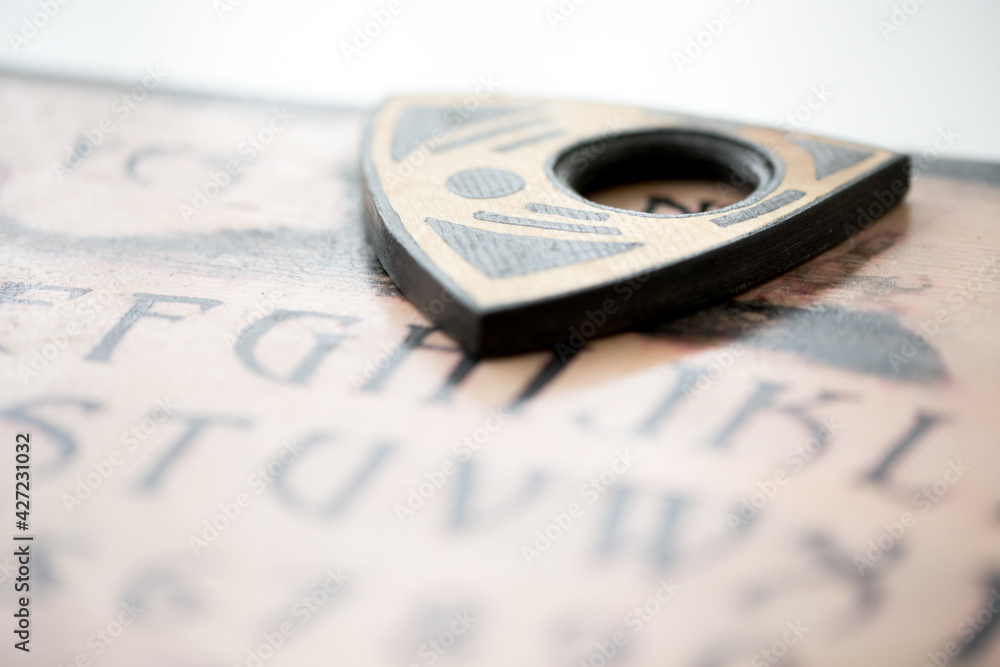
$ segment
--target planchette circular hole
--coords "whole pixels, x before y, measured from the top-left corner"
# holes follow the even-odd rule
[[[765,149],[735,138],[696,130],[664,129],[602,136],[573,145],[556,156],[548,166],[550,179],[569,193],[599,207],[654,217],[672,217],[733,208],[759,200],[775,189],[781,179],[783,168],[779,160]]]

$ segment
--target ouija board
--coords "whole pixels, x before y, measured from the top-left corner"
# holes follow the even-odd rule
[[[0,557],[4,665],[404,665],[641,666],[998,664],[1000,595],[1000,344],[1000,182],[996,168],[929,159],[915,172],[907,201],[864,231],[799,268],[720,305],[591,342],[569,355],[547,350],[485,361],[466,354],[401,298],[364,237],[358,158],[366,112],[154,94],[124,106],[118,89],[5,75],[0,80],[0,412],[3,539],[15,546],[15,439],[30,435],[31,653],[14,650],[18,566],[12,545]],[[650,206],[694,204],[642,190]]]

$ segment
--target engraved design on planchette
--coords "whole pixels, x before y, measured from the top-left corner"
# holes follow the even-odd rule
[[[530,349],[558,341],[596,305],[612,303],[600,336],[654,316],[660,317],[725,298],[791,268],[847,238],[876,193],[893,192],[897,202],[908,186],[905,157],[876,148],[766,128],[603,104],[491,99],[468,111],[460,98],[417,97],[389,99],[376,113],[366,135],[361,165],[367,186],[370,240],[393,281],[426,315],[473,353],[490,354]],[[618,162],[645,151],[655,171],[657,160],[679,159],[674,164],[719,164],[735,178],[750,172],[752,193],[745,199],[713,210],[686,208],[676,214],[623,210],[591,202],[570,183],[615,181]],[[639,280],[643,289],[615,290]],[[664,178],[683,178],[686,172],[675,170]]]
[[[526,274],[592,260],[627,251],[642,245],[641,243],[617,243],[552,239],[511,234],[501,234],[433,218],[427,218],[427,222],[445,241],[454,250],[483,273],[491,277],[498,278]]]

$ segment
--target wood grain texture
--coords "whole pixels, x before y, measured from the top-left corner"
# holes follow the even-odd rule
[[[388,273],[415,305],[471,353],[489,356],[569,343],[570,328],[594,309],[607,310],[598,335],[606,335],[649,319],[675,315],[721,300],[791,268],[842,241],[859,228],[856,220],[874,205],[878,216],[901,201],[909,185],[908,159],[886,151],[832,140],[615,106],[531,100],[490,100],[472,114],[456,98],[392,98],[372,118],[362,156],[372,240]],[[721,188],[752,186],[750,196],[722,209],[673,214],[636,212],[597,204],[583,196],[591,191],[647,178],[696,178],[709,173],[723,179]],[[615,297],[624,282],[650,281],[642,296],[625,305]],[[604,226],[568,224],[566,218],[601,216]],[[598,233],[616,238],[593,238]]]

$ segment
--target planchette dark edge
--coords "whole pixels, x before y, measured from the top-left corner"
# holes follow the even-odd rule
[[[387,273],[404,295],[420,312],[472,355],[486,357],[516,354],[561,344],[575,350],[587,340],[611,334],[653,319],[669,319],[722,301],[788,271],[846,240],[859,229],[851,224],[859,206],[866,208],[877,200],[874,195],[902,183],[902,190],[889,209],[901,202],[909,188],[910,157],[900,154],[812,202],[808,211],[792,213],[720,247],[682,261],[665,264],[638,275],[570,293],[521,304],[481,310],[464,291],[440,271],[406,231],[383,190],[371,156],[371,133],[380,108],[371,116],[364,133],[361,154],[366,233]]]
[[[577,350],[581,342],[608,335],[639,324],[678,317],[707,306],[721,303],[755,286],[777,277],[838,245],[863,228],[856,224],[858,207],[867,208],[877,201],[874,195],[890,189],[895,183],[901,192],[886,212],[900,203],[909,189],[910,157],[898,155],[814,201],[808,211],[788,214],[759,229],[719,247],[688,259],[659,266],[635,278],[626,278],[575,293],[521,305],[516,308],[485,312],[481,328],[483,335],[478,348],[483,356],[494,356],[536,349],[543,346],[563,345]],[[612,317],[604,306],[610,298],[615,310]],[[600,327],[595,320],[601,319],[598,310],[609,316]],[[588,321],[597,330],[589,333]]]
[[[360,160],[366,237],[372,245],[381,264],[400,291],[425,317],[450,336],[469,352],[476,353],[481,335],[481,315],[470,297],[441,271],[435,265],[404,228],[399,216],[388,201],[371,157],[371,137],[375,120],[384,106],[383,102],[370,116],[363,134]]]

